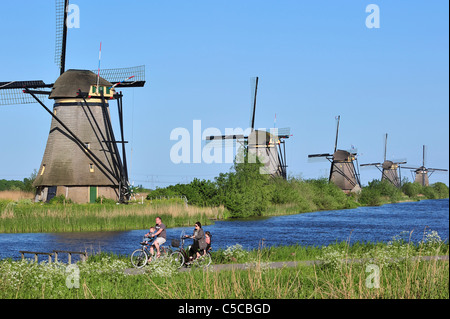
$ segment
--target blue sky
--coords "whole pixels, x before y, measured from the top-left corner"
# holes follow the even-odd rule
[[[427,145],[427,167],[449,168],[449,25],[447,1],[261,1],[248,0],[208,1],[101,1],[73,0],[80,10],[80,28],[69,29],[66,65],[68,69],[96,69],[98,64],[98,48],[102,41],[101,68],[112,68],[145,65],[147,82],[144,88],[124,89],[125,135],[131,182],[153,188],[191,181],[195,177],[210,180],[220,173],[229,171],[231,164],[172,163],[169,152],[176,142],[170,139],[171,130],[181,127],[193,132],[193,120],[201,120],[202,128],[214,127],[224,132],[225,128],[248,127],[251,102],[251,77],[259,76],[256,128],[273,128],[276,113],[278,127],[290,127],[293,135],[286,143],[288,174],[305,178],[327,177],[330,166],[327,161],[309,162],[307,154],[333,152],[336,125],[334,116],[341,115],[339,148],[348,149],[353,145],[358,149],[360,164],[383,161],[383,134],[388,133],[388,158],[405,159],[411,167],[421,165],[423,144]],[[54,1],[27,1],[19,3],[10,1],[1,4],[0,21],[3,28],[0,81],[25,80],[43,80],[52,84],[58,76],[58,67],[54,64],[55,40],[55,14]],[[0,179],[23,179],[39,168],[45,147],[51,119],[39,104],[0,106]],[[372,3],[380,7],[380,28],[367,29],[365,8]],[[380,172],[374,167],[360,169],[362,184],[380,177]],[[448,173],[434,173],[429,181],[449,183]],[[111,105],[113,123],[117,128],[115,103]],[[403,170],[402,175],[411,178],[410,171]],[[52,108],[52,100],[45,103]]]

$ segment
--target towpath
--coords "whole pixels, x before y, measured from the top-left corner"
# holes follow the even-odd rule
[[[309,260],[305,261],[293,261],[271,262],[261,262],[259,266],[266,268],[279,268],[288,267],[307,266],[318,265],[322,262],[319,260]],[[232,270],[243,270],[252,268],[256,267],[254,263],[237,264],[218,264],[209,266],[208,269],[213,271]],[[413,257],[412,260],[416,260],[420,258],[422,260],[443,260],[448,261],[450,257],[446,255],[444,256],[429,256]],[[131,275],[137,275],[145,273],[145,268],[142,269],[128,268],[124,270],[124,273]],[[184,267],[179,270],[181,272],[190,271],[191,268],[186,268]],[[353,260],[353,262],[361,263],[365,260]]]

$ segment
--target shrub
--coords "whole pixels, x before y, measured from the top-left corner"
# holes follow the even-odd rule
[[[408,182],[403,184],[401,190],[402,188],[403,193],[411,198],[413,198],[417,196],[421,193],[422,189],[422,186],[418,183],[414,183]]]
[[[448,198],[449,196],[449,187],[443,183],[442,182],[438,182],[430,186],[434,189],[434,190],[437,195],[437,198]]]

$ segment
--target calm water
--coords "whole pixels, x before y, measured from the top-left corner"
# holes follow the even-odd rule
[[[419,202],[414,202],[390,204],[379,207],[363,207],[355,209],[317,212],[252,220],[230,221],[221,221],[209,226],[204,226],[204,231],[209,230],[213,235],[213,248],[225,248],[239,243],[245,248],[257,248],[263,237],[266,245],[286,245],[295,244],[315,246],[350,240],[350,243],[359,242],[386,242],[403,232],[409,232],[404,237],[409,240],[409,234],[412,230],[411,240],[415,242],[422,240],[424,230],[436,230],[443,240],[449,240],[449,199],[442,200],[426,200]],[[141,230],[110,232],[43,233],[13,234],[0,234],[0,259],[10,257],[14,259],[20,258],[19,250],[50,252],[54,249],[94,252],[112,252],[116,254],[129,254],[138,247],[142,237],[148,230]],[[177,237],[184,230],[188,233],[192,233],[193,227],[167,229],[168,241]]]

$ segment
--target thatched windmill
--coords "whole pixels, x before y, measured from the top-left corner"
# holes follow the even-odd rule
[[[446,169],[430,168],[426,168],[425,163],[426,146],[424,144],[423,147],[423,157],[422,166],[418,167],[408,167],[402,166],[402,168],[411,170],[411,174],[412,172],[415,176],[414,177],[414,182],[421,184],[423,186],[428,186],[429,184],[429,177],[436,171],[449,171]]]
[[[206,140],[210,141],[225,140],[233,139],[243,143],[247,147],[248,155],[248,161],[251,163],[256,163],[256,158],[265,165],[260,169],[261,173],[268,174],[272,176],[279,176],[286,179],[287,175],[286,169],[287,169],[286,161],[285,140],[290,137],[290,128],[271,129],[267,131],[265,130],[255,130],[256,102],[259,78],[255,77],[254,88],[252,91],[252,104],[250,122],[250,126],[251,130],[247,137],[242,134],[214,136],[207,136]]]
[[[335,184],[345,192],[357,192],[361,190],[361,185],[359,175],[358,165],[354,163],[357,162],[357,154],[354,149],[349,151],[345,150],[337,149],[339,130],[340,115],[336,117],[337,122],[337,126],[334,150],[333,154],[326,153],[318,154],[312,154],[308,155],[308,158],[326,158],[331,164],[329,177],[329,181]]]
[[[401,161],[395,162],[387,159],[387,139],[388,135],[386,132],[385,136],[384,151],[384,159],[383,163],[377,163],[361,164],[360,167],[367,166],[374,166],[378,168],[382,174],[381,180],[386,180],[390,182],[395,186],[399,188],[401,187],[401,175],[400,164],[406,164],[406,161]]]
[[[145,74],[143,66],[133,68],[98,70],[96,75],[93,71],[72,69],[65,71],[65,62],[67,35],[67,21],[68,0],[57,1],[57,37],[56,46],[57,50],[56,61],[60,69],[60,76],[55,82],[49,84],[42,81],[13,81],[0,83],[0,105],[39,103],[52,117],[49,134],[42,162],[36,179],[33,185],[37,188],[36,200],[47,201],[57,195],[61,194],[76,202],[92,202],[101,196],[124,202],[130,197],[124,137],[123,121],[122,93],[115,90],[120,87],[143,87]],[[110,117],[109,100],[117,101],[121,140],[116,140]],[[53,111],[48,108],[43,101],[47,97],[54,100]],[[51,91],[44,90],[50,87]]]

